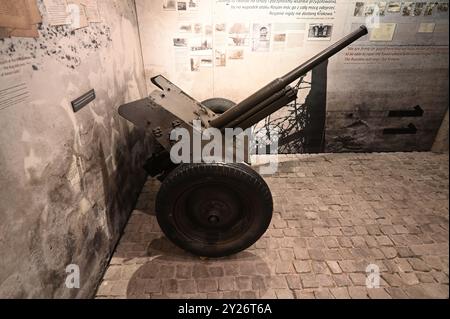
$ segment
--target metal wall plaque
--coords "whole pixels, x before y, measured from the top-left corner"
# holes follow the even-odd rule
[[[95,90],[93,89],[88,92],[71,102],[73,110],[75,113],[79,111],[85,106],[91,102],[96,98]]]

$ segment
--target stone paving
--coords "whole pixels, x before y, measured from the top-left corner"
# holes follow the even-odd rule
[[[169,242],[160,231],[153,209],[158,183],[153,180],[148,181],[126,228],[97,293],[98,298],[281,298],[448,298],[449,244],[449,195],[448,156],[429,153],[392,153],[388,154],[354,154],[298,155],[282,156],[277,174],[265,177],[274,195],[274,217],[270,228],[263,238],[248,250],[231,257],[215,260],[196,257],[182,251]],[[380,269],[380,288],[367,288],[367,267],[372,264]]]

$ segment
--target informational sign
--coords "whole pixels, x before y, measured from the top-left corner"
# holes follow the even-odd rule
[[[66,0],[44,0],[44,3],[46,10],[48,22],[51,26],[63,25],[68,24],[68,19],[69,13],[67,8],[67,4]]]
[[[31,57],[27,56],[26,57],[14,58],[0,58],[0,111],[17,106],[22,105],[28,101],[30,97],[30,93],[27,82],[22,79],[26,76],[25,72],[29,72],[31,68]]]
[[[91,23],[98,23],[102,21],[98,6],[98,0],[43,0],[46,8],[49,24],[54,26],[61,25],[71,25],[72,29],[77,29],[87,27]]]

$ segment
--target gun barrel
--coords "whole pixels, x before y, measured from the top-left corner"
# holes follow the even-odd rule
[[[307,73],[317,66],[345,48],[369,32],[365,26],[360,26],[358,29],[351,33],[332,45],[309,60],[290,72],[285,75],[281,78],[283,82],[290,83],[294,81]]]
[[[210,121],[210,125],[213,127],[220,128],[229,127],[230,123],[250,111],[254,106],[259,104],[270,97],[283,89],[288,85],[307,73],[349,45],[368,33],[366,26],[360,26],[359,28],[332,45],[309,60],[285,75],[283,77],[276,79],[229,110],[220,116]]]
[[[263,110],[267,108],[273,103],[283,98],[288,95],[292,96],[297,93],[289,86],[287,87],[280,91],[272,95],[268,98],[259,103],[252,108],[247,112],[239,116],[235,119],[225,125],[224,128],[236,128],[238,127],[243,128],[240,124],[254,115]]]
[[[255,125],[268,116],[274,113],[278,110],[297,99],[297,90],[292,89],[290,92],[281,98],[271,103],[265,108],[246,119],[240,123],[239,123],[238,127],[244,130],[251,127]]]

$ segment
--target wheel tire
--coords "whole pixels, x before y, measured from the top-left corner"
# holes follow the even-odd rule
[[[262,177],[245,164],[206,164],[182,164],[171,172],[164,181],[156,198],[156,209],[158,222],[165,235],[175,244],[181,248],[193,254],[205,257],[221,257],[231,255],[246,249],[252,245],[265,233],[271,222],[273,209],[273,202],[270,190]]]
[[[202,102],[200,103],[202,104],[206,107],[212,111],[217,114],[222,114],[224,113],[231,108],[236,105],[236,103],[230,100],[222,98],[211,98],[213,99],[209,99]]]

